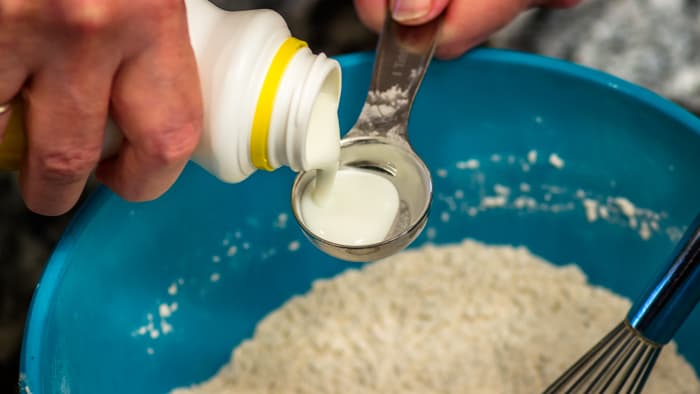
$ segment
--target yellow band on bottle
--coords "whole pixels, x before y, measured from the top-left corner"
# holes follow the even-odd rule
[[[251,131],[250,146],[251,159],[253,164],[256,168],[271,171],[273,170],[268,158],[268,138],[272,112],[277,91],[285,69],[297,51],[307,46],[305,42],[295,38],[291,37],[285,40],[278,50],[273,59],[262,86],[260,94],[258,98]]]
[[[9,123],[4,131],[0,133],[2,135],[0,145],[0,170],[16,170],[20,168],[25,153],[26,143],[23,121],[24,117],[22,103],[20,99],[16,99],[11,104],[11,111]]]

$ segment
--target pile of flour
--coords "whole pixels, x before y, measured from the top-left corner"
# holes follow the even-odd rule
[[[602,288],[589,285],[580,269],[574,265],[557,267],[533,255],[525,248],[487,246],[473,241],[466,241],[461,244],[437,247],[429,246],[403,253],[357,270],[350,270],[330,280],[318,280],[308,294],[294,298],[260,322],[253,337],[234,350],[232,360],[211,379],[195,387],[175,390],[173,394],[285,393],[539,393],[624,317],[630,305],[628,301]],[[674,343],[665,347],[646,387],[645,393],[699,393],[700,384],[691,366],[678,355]]]

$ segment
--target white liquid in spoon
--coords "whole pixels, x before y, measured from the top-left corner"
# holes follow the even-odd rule
[[[373,244],[385,240],[399,211],[399,195],[394,185],[389,180],[374,172],[358,169],[344,169],[337,171],[340,152],[340,130],[337,113],[337,100],[333,96],[321,91],[312,111],[306,147],[306,168],[316,170],[316,178],[303,192],[300,202],[301,213],[303,220],[312,233],[328,241],[343,245],[361,246]]]
[[[337,172],[331,188],[320,199],[315,184],[308,185],[301,198],[301,212],[305,223],[312,232],[325,240],[342,245],[363,246],[377,243],[385,240],[399,211],[399,195],[394,185],[389,180],[374,172],[367,170],[347,168]]]

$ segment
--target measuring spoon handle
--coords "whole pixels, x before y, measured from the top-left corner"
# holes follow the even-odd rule
[[[387,12],[383,28],[380,34],[369,91],[364,106],[356,124],[346,137],[367,136],[385,136],[396,137],[408,144],[407,125],[412,104],[435,50],[437,34],[443,18],[442,14],[426,24],[415,26],[400,25],[392,18],[391,13]]]

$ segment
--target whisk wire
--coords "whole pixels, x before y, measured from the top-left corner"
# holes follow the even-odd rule
[[[659,354],[661,346],[650,341],[645,338],[624,320],[613,329],[589,351],[544,391],[545,394],[564,393],[640,393]]]
[[[626,362],[635,351],[638,345],[639,344],[635,342],[633,337],[627,337],[622,344],[617,343],[615,354],[611,357],[603,368],[603,372],[595,378],[591,386],[593,392],[605,392],[616,380],[619,373],[625,366]],[[623,386],[625,381],[618,381],[619,386]],[[620,392],[616,390],[615,392]]]
[[[636,352],[634,359],[631,361],[631,365],[635,365],[636,367],[628,370],[623,378],[624,381],[630,380],[633,375],[635,378],[631,380],[634,384],[634,380],[637,378],[638,374],[634,375],[634,373],[641,369],[642,362],[641,361],[644,355],[644,352]],[[618,386],[618,390],[622,390],[620,386]]]
[[[638,365],[637,373],[631,385],[631,389],[635,390],[634,393],[640,393],[645,383],[648,378],[661,350],[661,346],[656,346],[652,348],[647,348],[644,354],[644,361]]]
[[[619,324],[590,350],[579,359],[566,371],[544,391],[544,394],[565,393],[570,393],[577,387],[582,385],[587,376],[579,373],[586,368],[593,367],[602,360],[598,358],[594,360],[600,352],[605,352],[609,345],[620,332]],[[569,388],[564,390],[565,386]]]

